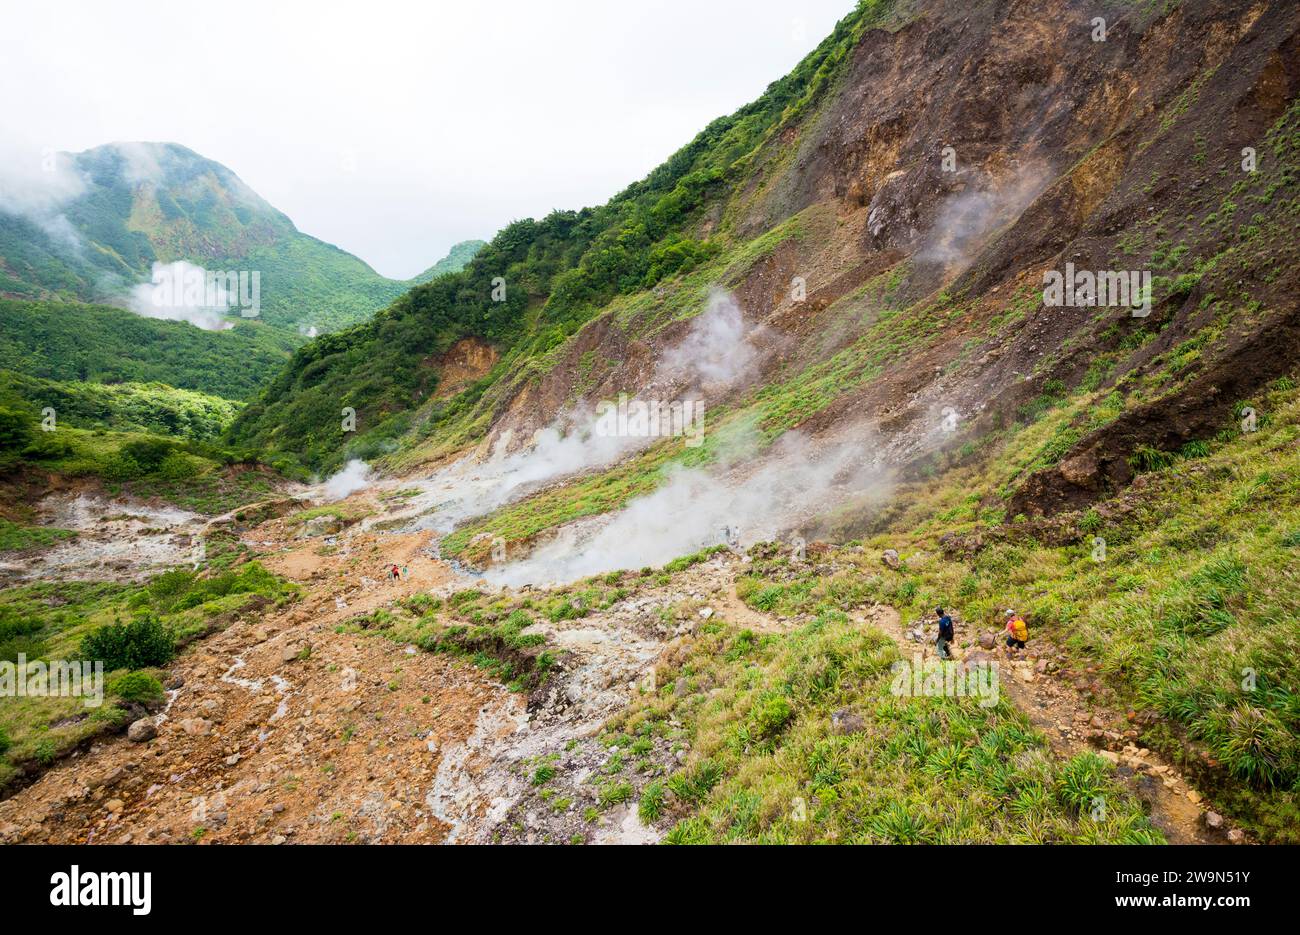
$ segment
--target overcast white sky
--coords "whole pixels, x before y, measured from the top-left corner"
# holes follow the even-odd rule
[[[424,269],[458,240],[489,237],[512,219],[600,203],[658,164],[713,119],[753,99],[812,49],[853,6],[853,0],[484,0],[330,3],[244,2],[6,2],[0,40],[0,141],[29,150],[80,150],[116,140],[172,141],[224,163],[305,231],[361,256],[384,275],[406,278]]]

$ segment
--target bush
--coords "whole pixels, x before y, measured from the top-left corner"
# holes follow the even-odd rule
[[[1129,464],[1135,473],[1145,473],[1162,470],[1170,466],[1176,461],[1176,457],[1173,453],[1165,451],[1146,445],[1140,445],[1128,458]]]
[[[1,726],[0,729],[0,754],[4,754],[11,747],[11,742],[7,734]]]
[[[81,646],[81,654],[86,659],[103,661],[106,670],[137,669],[166,665],[173,658],[175,651],[174,634],[154,616],[145,614],[126,624],[115,624],[102,627],[84,639]]]
[[[194,459],[179,451],[171,451],[160,463],[156,472],[162,478],[168,480],[185,480],[198,475],[198,468]]]
[[[107,686],[108,692],[127,701],[145,703],[160,701],[165,698],[165,692],[159,680],[146,672],[136,671],[127,673],[109,681]]]
[[[1079,815],[1089,814],[1099,800],[1104,802],[1109,785],[1109,768],[1104,760],[1095,754],[1088,752],[1075,756],[1062,767],[1056,781],[1057,798],[1064,805]]]
[[[26,412],[6,407],[0,407],[0,452],[18,452],[25,448],[31,441],[33,437],[33,421],[31,416]]]
[[[69,457],[74,453],[74,448],[71,442],[56,432],[38,432],[32,440],[22,451],[23,457],[33,460],[52,460]]]
[[[45,644],[36,636],[44,627],[44,621],[38,618],[20,616],[8,607],[0,606],[0,661],[16,663],[19,653],[33,659],[43,654]]]
[[[140,465],[132,459],[119,453],[108,459],[105,463],[102,474],[105,479],[113,481],[122,481],[131,480],[142,476],[144,472]]]
[[[120,447],[119,456],[134,462],[144,474],[157,472],[168,457],[175,449],[173,443],[165,439],[152,438],[128,442]]]
[[[774,736],[782,730],[793,715],[793,710],[788,700],[778,692],[770,691],[761,696],[751,712],[751,719],[755,735],[762,738]]]

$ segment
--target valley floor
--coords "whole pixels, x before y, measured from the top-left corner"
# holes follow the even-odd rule
[[[1232,787],[1206,787],[1205,751],[1148,742],[1161,718],[1102,685],[1108,675],[1052,628],[1037,630],[1023,658],[1007,658],[980,608],[1001,606],[1027,568],[985,569],[975,588],[962,563],[885,534],[841,546],[810,545],[805,556],[773,542],[740,551],[715,546],[657,568],[612,572],[567,585],[498,587],[438,557],[439,532],[421,526],[448,503],[442,481],[386,478],[342,500],[309,507],[320,489],[294,488],[212,518],[77,490],[47,496],[42,517],[79,533],[51,549],[8,553],[15,587],[0,593],[2,608],[48,615],[46,655],[72,658],[80,635],[132,608],[153,607],[180,633],[185,648],[158,676],[167,694],[153,703],[117,702],[116,715],[86,714],[71,700],[4,699],[4,721],[12,736],[8,797],[0,801],[0,842],[416,843],[897,842],[1224,843],[1254,840]],[[958,612],[957,664],[934,660],[932,618],[916,619],[936,588],[966,595],[967,620]],[[901,689],[897,672],[909,666],[952,679],[982,668],[993,673],[993,697]],[[1045,575],[1055,552],[1044,545],[1032,571]],[[193,559],[207,571],[157,571]],[[1159,498],[1162,485],[1145,483],[1139,495]],[[889,541],[907,548],[882,562]],[[1062,581],[1087,584],[1066,565]],[[1285,816],[1284,793],[1270,807]],[[1287,834],[1276,816],[1269,834]]]
[[[97,738],[0,803],[0,834],[6,842],[109,843],[651,842],[686,839],[701,799],[723,777],[726,756],[772,758],[765,728],[788,728],[789,710],[739,742],[710,740],[705,707],[742,707],[765,657],[829,624],[755,610],[737,597],[735,582],[750,560],[724,550],[671,574],[610,576],[611,588],[481,592],[434,555],[434,533],[389,533],[360,525],[328,536],[304,535],[303,522],[275,517],[240,534],[268,569],[303,587],[301,599],[280,609],[259,606],[187,649],[166,673],[166,707],[147,718],[153,727]],[[1122,734],[1097,727],[1116,718],[1080,705],[1032,657],[1003,666],[1006,694],[1048,738],[1037,741],[1024,718],[1007,706],[983,713],[974,699],[912,699],[936,711],[963,704],[996,732],[1013,725],[1028,769],[1050,776],[1088,749],[1087,736],[1115,747]],[[1151,807],[1150,840],[1227,840],[1208,828],[1175,770],[1129,742],[1109,757],[1120,778],[1105,784],[1124,820],[1115,826],[1047,804],[1055,836],[1114,839],[1148,826],[1137,800]],[[483,653],[429,652],[429,616],[412,615],[441,597],[447,610],[474,618],[474,606],[541,610],[522,631],[555,660],[548,677],[527,691]],[[933,651],[910,641],[892,608],[871,603],[828,625],[869,647],[884,675],[887,661]],[[812,712],[826,743],[867,736],[860,714]],[[335,507],[341,514],[384,513],[384,500],[364,492]],[[953,828],[956,840],[1001,840],[960,818]],[[895,704],[886,693],[856,687],[859,705]],[[920,761],[911,768],[924,786],[936,774]],[[383,574],[395,562],[407,575],[394,582]],[[887,829],[867,836],[887,840],[896,833]],[[719,660],[738,671],[710,671]],[[975,647],[967,660],[991,656]],[[754,716],[731,713],[740,725]]]

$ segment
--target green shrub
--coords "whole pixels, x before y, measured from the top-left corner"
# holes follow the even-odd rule
[[[102,627],[83,639],[80,652],[85,659],[103,661],[106,670],[147,668],[165,665],[174,657],[175,641],[173,633],[151,614],[145,614],[126,624],[115,624]]]
[[[164,462],[175,450],[174,444],[166,439],[156,438],[150,438],[129,442],[121,446],[119,450],[119,455],[136,463],[144,473],[154,473],[161,467]]]
[[[586,616],[588,610],[576,606],[567,599],[559,603],[551,606],[547,611],[547,617],[553,622],[576,619]]]
[[[23,457],[32,460],[55,460],[70,457],[74,452],[74,447],[68,439],[56,432],[43,432],[36,432],[33,439],[22,451]]]
[[[665,806],[666,793],[662,782],[655,781],[648,784],[645,788],[640,799],[638,810],[639,817],[644,824],[650,824],[659,819],[663,813]]]
[[[770,737],[780,732],[793,715],[793,710],[787,698],[777,692],[766,692],[758,701],[751,713],[751,717],[755,734],[759,737]]]
[[[189,456],[179,451],[171,451],[160,463],[156,472],[159,477],[168,480],[185,480],[195,476],[199,473],[196,461]]]
[[[132,459],[119,453],[109,458],[105,463],[102,474],[105,479],[113,481],[126,481],[140,477],[145,473],[138,463]]]
[[[146,672],[136,671],[127,673],[109,681],[107,687],[109,693],[128,701],[143,703],[160,701],[166,696],[163,687],[159,680]]]
[[[1162,470],[1173,464],[1177,458],[1175,454],[1146,445],[1140,445],[1128,459],[1130,465],[1136,473],[1144,473]]]
[[[754,597],[751,603],[755,607],[760,610],[768,612],[772,611],[781,597],[784,589],[779,585],[769,585],[758,592]]]
[[[31,659],[38,657],[44,650],[44,644],[37,635],[44,627],[45,623],[42,619],[21,615],[8,606],[0,606],[0,661],[17,662],[17,658],[20,653]]]
[[[668,786],[677,797],[685,802],[692,803],[699,803],[722,778],[723,770],[716,762],[705,760],[690,768],[679,771],[671,776],[668,781]]]
[[[1109,768],[1102,758],[1091,752],[1076,755],[1063,766],[1057,779],[1056,788],[1058,800],[1079,815],[1088,815],[1098,802],[1104,802],[1109,786]]]
[[[598,799],[601,809],[626,802],[633,798],[635,791],[629,782],[623,781],[604,785],[600,790]]]
[[[33,440],[33,419],[27,412],[7,407],[0,407],[0,452],[17,452],[22,450]]]

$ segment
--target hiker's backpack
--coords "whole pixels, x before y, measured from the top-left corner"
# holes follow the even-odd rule
[[[1027,626],[1023,619],[1018,616],[1013,618],[1010,625],[1013,638],[1018,641],[1023,642],[1027,640]]]

